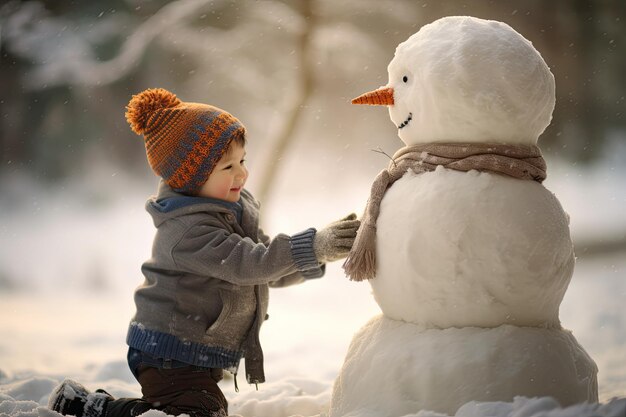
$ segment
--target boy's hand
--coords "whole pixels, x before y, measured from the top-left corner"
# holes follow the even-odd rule
[[[335,261],[346,257],[351,249],[355,239],[357,231],[360,225],[360,221],[356,219],[356,214],[352,213],[344,218],[330,224],[321,230],[316,232],[313,248],[317,258],[320,263],[325,263]]]

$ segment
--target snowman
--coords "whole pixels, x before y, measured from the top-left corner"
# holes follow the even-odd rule
[[[387,168],[375,179],[356,242],[344,266],[352,280],[368,279],[383,314],[370,320],[354,337],[333,388],[330,417],[362,416],[397,417],[426,410],[453,415],[461,405],[471,401],[513,401],[514,397],[554,397],[562,406],[597,401],[597,366],[568,330],[561,328],[558,309],[571,279],[575,261],[567,216],[556,197],[542,185],[546,167],[536,140],[550,123],[555,103],[555,79],[537,49],[527,40],[505,23],[469,17],[445,17],[425,26],[398,47],[388,68],[389,84],[352,101],[356,104],[385,105],[405,147],[396,152]]]

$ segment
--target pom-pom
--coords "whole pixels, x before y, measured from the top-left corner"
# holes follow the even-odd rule
[[[138,94],[133,96],[126,108],[127,110],[125,116],[132,130],[138,134],[142,134],[146,129],[148,121],[154,112],[158,110],[175,107],[182,102],[173,93],[161,88],[148,89]]]

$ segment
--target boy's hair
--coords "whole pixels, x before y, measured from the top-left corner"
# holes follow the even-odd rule
[[[233,144],[236,144],[244,148],[247,142],[246,138],[245,131],[238,131],[232,136],[230,141],[228,145],[228,148],[227,152],[229,152],[230,151]]]
[[[164,89],[159,88],[146,90],[132,97],[126,109],[126,119],[135,133],[144,135],[147,157],[152,170],[166,182],[175,191],[194,196],[206,181],[217,163],[228,150],[233,142],[244,146],[246,142],[245,135],[245,128],[241,122],[229,113],[211,105],[181,101],[172,93]]]

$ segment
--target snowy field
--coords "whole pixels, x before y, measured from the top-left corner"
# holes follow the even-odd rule
[[[153,228],[142,206],[155,184],[135,181],[105,169],[97,170],[80,182],[69,183],[62,189],[48,190],[21,178],[2,184],[0,191],[6,197],[0,200],[0,346],[0,416],[27,417],[56,415],[42,407],[54,386],[65,377],[73,377],[93,389],[102,387],[115,396],[139,396],[139,386],[126,368],[124,341],[127,323],[133,312],[132,291],[142,280],[139,267],[149,253]],[[221,387],[230,401],[230,413],[247,417],[315,416],[327,414],[332,386],[354,332],[381,311],[371,297],[369,284],[347,281],[338,262],[329,266],[325,278],[294,287],[272,291],[268,321],[262,330],[268,383],[261,385],[258,392],[246,386],[235,394],[232,378],[222,380]],[[551,399],[518,399],[513,403],[466,404],[456,415],[461,416],[525,416],[626,415],[626,257],[623,252],[607,256],[580,257],[572,281],[561,308],[561,320],[595,360],[599,368],[600,401],[606,406],[588,405],[561,410]],[[583,171],[549,162],[550,170],[545,185],[557,195],[570,215],[574,242],[618,236],[626,231],[626,171],[614,159],[608,158],[602,169]],[[279,232],[294,233],[311,225],[319,227],[351,210],[362,211],[370,180],[362,178],[359,186],[329,191],[333,200],[332,211],[326,207],[329,189],[291,192],[289,201],[279,200],[264,208],[266,229],[271,235]],[[295,189],[296,178],[286,178],[279,186],[279,192]],[[108,187],[90,186],[97,176],[110,178]],[[307,211],[296,209],[309,202]],[[423,411],[421,417],[437,415]],[[289,210],[290,216],[276,215]],[[343,181],[354,181],[348,174]]]

